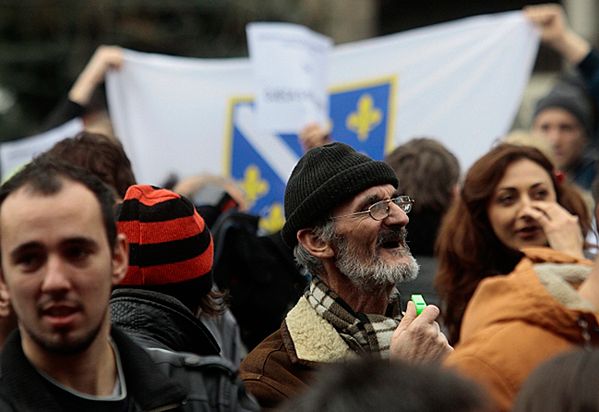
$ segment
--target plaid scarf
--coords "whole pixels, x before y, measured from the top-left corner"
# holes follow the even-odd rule
[[[391,338],[399,323],[399,300],[397,294],[392,298],[387,311],[388,316],[373,314],[356,313],[341,298],[319,279],[314,277],[305,296],[310,304],[320,316],[329,322],[353,351],[360,353],[380,354],[381,358],[388,358]]]

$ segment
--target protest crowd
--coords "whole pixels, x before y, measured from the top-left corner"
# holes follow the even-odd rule
[[[378,160],[340,141],[328,125],[309,123],[298,133],[302,154],[292,170],[284,190],[284,225],[270,234],[259,230],[259,216],[251,212],[247,194],[232,177],[207,174],[168,179],[160,187],[137,180],[132,163],[112,127],[107,110],[90,105],[91,97],[110,71],[123,69],[123,50],[117,46],[100,46],[72,86],[67,98],[49,117],[46,127],[51,129],[81,116],[86,130],[58,142],[4,181],[0,189],[0,411],[432,411],[599,411],[599,267],[596,223],[599,219],[599,126],[595,114],[599,99],[599,52],[570,27],[560,5],[527,6],[522,12],[546,44],[576,68],[576,74],[562,77],[535,105],[530,130],[504,136],[464,171],[455,154],[434,136],[413,136]]]

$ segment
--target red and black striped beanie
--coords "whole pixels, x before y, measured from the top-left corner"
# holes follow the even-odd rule
[[[177,193],[148,185],[132,185],[127,191],[123,202],[118,212],[117,225],[119,232],[125,234],[129,241],[130,247],[128,272],[120,285],[141,286],[174,284],[201,278],[207,282],[208,291],[212,283],[213,241],[207,226],[190,201]]]

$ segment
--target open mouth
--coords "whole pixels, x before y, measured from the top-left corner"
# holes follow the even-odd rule
[[[388,231],[381,233],[377,242],[377,246],[385,249],[389,249],[406,248],[405,235],[406,237],[407,231],[404,229],[400,231]]]
[[[380,246],[385,249],[392,249],[400,247],[401,243],[399,240],[393,240],[391,241],[387,241],[382,243]]]
[[[74,307],[70,306],[53,306],[51,307],[43,310],[42,313],[43,316],[56,317],[64,317],[69,316],[79,311],[78,310],[78,309]]]
[[[41,307],[40,312],[41,317],[54,328],[60,328],[71,327],[79,317],[81,312],[81,305],[70,303],[57,303],[55,302]]]

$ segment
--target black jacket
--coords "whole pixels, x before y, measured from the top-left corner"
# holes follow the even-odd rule
[[[229,361],[220,355],[220,349],[213,336],[204,324],[192,314],[190,310],[177,299],[168,295],[148,290],[133,288],[117,288],[112,294],[110,301],[112,324],[120,329],[149,353],[155,363],[165,375],[172,377],[184,387],[189,396],[184,411],[246,411],[259,410],[258,404],[246,392],[237,374],[237,368]]]
[[[255,402],[246,395],[234,372],[226,368],[226,364],[221,365],[218,357],[201,357],[191,354],[181,354],[158,349],[150,350],[146,352],[116,328],[112,328],[111,336],[119,351],[132,411],[206,411],[229,410],[237,411],[258,410]],[[16,330],[8,339],[0,356],[0,410],[26,412],[31,411],[60,412],[64,410],[49,390],[44,379],[34,368],[23,353],[20,334]],[[225,397],[216,390],[217,386],[221,388],[226,381],[225,390],[229,392]],[[215,358],[216,363],[211,361]]]
[[[203,323],[193,315],[191,311],[177,299],[165,294],[136,288],[119,288],[113,291],[110,301],[112,324],[118,327],[130,336],[136,343],[145,348],[159,348],[179,352],[189,352],[203,356],[220,355],[220,349],[215,339]]]

